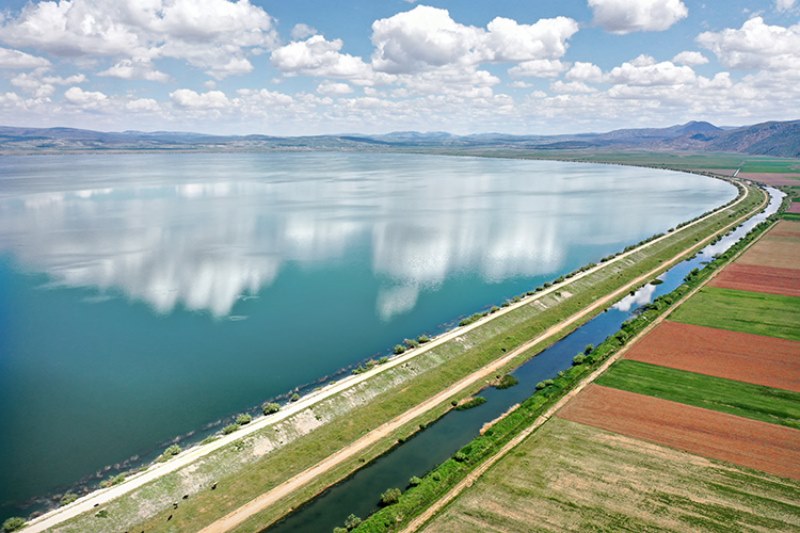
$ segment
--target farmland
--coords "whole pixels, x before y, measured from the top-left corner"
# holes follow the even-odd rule
[[[767,529],[785,531],[800,528],[800,483],[752,470],[718,462],[663,446],[554,417],[505,459],[496,465],[423,530],[427,532],[528,531],[625,530],[629,531],[680,530],[730,531],[732,523],[743,529]]]
[[[800,342],[669,321],[664,321],[634,345],[626,354],[626,358],[676,369],[793,391],[800,392]]]
[[[800,296],[800,273],[795,269],[742,264],[734,264],[729,267],[712,281],[709,286],[756,292],[762,292],[792,296]]]
[[[623,359],[617,362],[595,382],[600,385],[624,390],[753,419],[800,429],[800,393],[669,368],[627,359]]]
[[[672,319],[681,322],[794,340],[800,340],[800,298],[788,296],[775,295],[718,288],[706,287],[680,308],[672,315]]]

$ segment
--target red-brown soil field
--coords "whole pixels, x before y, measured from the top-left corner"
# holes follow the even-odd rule
[[[800,479],[800,431],[789,428],[638,394],[591,384],[559,411],[558,416],[576,422],[675,448],[711,458],[730,462],[785,477]]]
[[[732,264],[726,268],[715,277],[709,285],[713,287],[717,287],[748,291],[795,296],[800,296],[800,272],[796,269],[771,267],[743,264]]]
[[[800,202],[793,202],[789,207],[787,210],[790,213],[796,213],[800,214]]]
[[[800,392],[800,342],[796,341],[668,321],[664,321],[632,346],[625,356],[630,359],[676,369],[782,389]]]
[[[739,173],[738,177],[749,179],[772,186],[795,185],[800,185],[800,173]]]

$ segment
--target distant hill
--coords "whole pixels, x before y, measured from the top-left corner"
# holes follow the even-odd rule
[[[396,132],[380,135],[355,134],[283,137],[262,135],[222,136],[183,132],[143,132],[137,131],[105,132],[68,128],[34,128],[0,127],[0,152],[114,150],[279,150],[283,149],[306,150],[322,149],[343,150],[374,150],[448,147],[525,149],[534,150],[581,150],[630,149],[664,151],[713,151],[800,158],[800,120],[782,122],[767,122],[749,126],[721,128],[707,122],[694,121],[665,128],[621,129],[608,132],[550,136],[542,135],[514,135],[499,133],[486,133],[460,136],[444,132]]]

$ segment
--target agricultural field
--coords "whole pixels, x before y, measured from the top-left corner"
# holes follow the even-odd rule
[[[800,393],[671,368],[626,359],[617,362],[595,382],[599,385],[627,391],[739,416],[800,429]]]
[[[789,391],[800,392],[800,342],[669,321],[664,321],[631,347],[624,357],[631,360],[660,365],[665,367],[760,385]]]
[[[800,482],[712,460],[664,446],[555,417],[483,476],[425,528],[424,532],[545,531],[650,531],[661,530],[684,531],[730,531],[733,523],[738,529],[786,531],[800,529]]]
[[[794,340],[800,340],[800,298],[796,297],[759,293],[711,287],[705,287],[686,303],[676,310],[671,317],[674,321]]]
[[[591,384],[557,414],[563,418],[643,440],[660,444],[706,457],[721,460],[781,476],[800,480],[800,434],[799,430],[649,396]]]
[[[800,296],[800,272],[796,269],[789,268],[769,267],[741,263],[729,266],[712,281],[709,286],[747,291],[786,295],[791,296]]]

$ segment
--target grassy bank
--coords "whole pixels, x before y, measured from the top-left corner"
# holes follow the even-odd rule
[[[104,507],[105,517],[99,518],[89,513],[63,525],[63,531],[177,530],[194,531],[316,463],[364,435],[382,423],[403,413],[492,361],[544,332],[547,328],[586,307],[602,296],[621,288],[643,274],[660,267],[668,268],[665,259],[700,246],[704,239],[757,207],[764,197],[756,191],[741,204],[725,209],[699,224],[671,234],[668,238],[617,261],[604,264],[602,269],[566,283],[556,291],[544,294],[446,343],[432,349],[404,364],[376,374],[363,384],[323,401],[283,424],[243,438],[182,470],[165,476]],[[474,387],[446,400],[442,404],[402,427],[386,438],[245,523],[240,529],[250,531],[271,522],[388,449],[449,409],[451,400],[460,400],[484,386],[477,382]],[[545,340],[510,362],[509,366],[516,366],[568,332],[564,331]],[[213,492],[207,488],[212,480],[218,484]],[[171,505],[180,500],[179,510]],[[573,327],[592,318],[587,316]]]
[[[731,414],[739,416],[800,429],[800,393],[788,391],[659,366],[636,361],[623,359],[614,363],[611,368],[596,380],[597,384]]]

